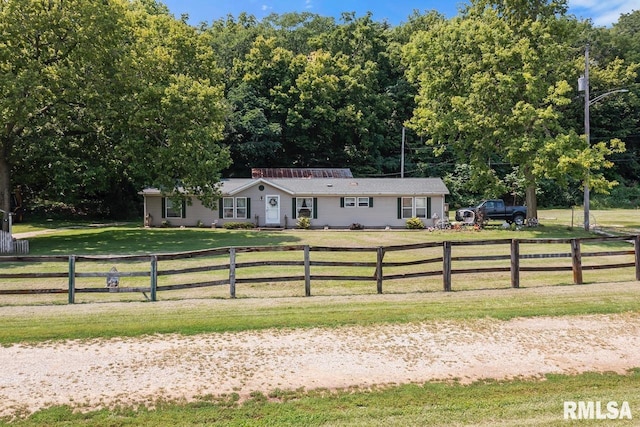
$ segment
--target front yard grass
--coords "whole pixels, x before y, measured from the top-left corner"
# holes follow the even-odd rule
[[[201,299],[162,301],[154,303],[141,302],[32,306],[0,306],[0,314],[3,326],[0,330],[0,345],[10,345],[14,343],[53,340],[123,337],[176,333],[190,335],[202,333],[284,328],[333,327],[343,325],[366,325],[428,321],[490,318],[506,320],[517,317],[552,316],[635,312],[640,311],[640,285],[636,282],[598,283],[577,286],[558,286],[533,288],[480,290],[457,292],[431,292],[373,295],[348,295],[282,298]]]
[[[193,334],[277,328],[302,328],[487,318],[505,319],[521,317],[640,312],[640,286],[629,269],[606,270],[602,277],[584,273],[587,281],[605,278],[606,282],[571,285],[571,272],[548,274],[523,274],[521,289],[509,289],[508,275],[454,275],[454,292],[443,293],[438,279],[429,280],[391,281],[385,284],[385,295],[375,295],[375,283],[313,283],[311,298],[303,298],[301,284],[263,284],[238,286],[238,299],[229,300],[227,287],[208,288],[173,294],[160,294],[158,303],[140,302],[139,295],[127,295],[127,302],[81,297],[82,302],[110,302],[66,305],[66,296],[0,296],[0,346],[47,341],[139,336],[170,333]],[[256,392],[247,402],[239,403],[237,395],[219,397],[203,396],[195,403],[158,402],[154,409],[125,407],[79,414],[70,407],[54,407],[20,420],[0,420],[0,425],[18,426],[161,425],[245,425],[387,425],[391,426],[420,425],[534,425],[555,426],[574,425],[563,418],[563,401],[629,401],[635,420],[608,421],[617,425],[634,425],[640,412],[640,370],[636,369],[624,375],[613,374],[547,375],[541,380],[485,381],[467,385],[455,383],[429,383],[342,390],[275,390],[267,396]],[[187,251],[214,247],[276,245],[361,246],[399,245],[427,241],[517,238],[590,237],[579,226],[569,230],[567,219],[554,211],[543,212],[543,227],[513,231],[494,226],[482,231],[302,231],[237,231],[202,229],[143,229],[137,224],[64,229],[30,238],[32,254],[141,254]],[[618,211],[624,214],[623,230],[634,233],[640,226],[638,211]],[[192,260],[166,264],[169,269],[198,260]],[[586,425],[606,425],[598,421],[577,421]],[[48,285],[66,287],[65,278]],[[544,251],[564,251],[568,248],[546,247]],[[91,286],[104,286],[104,278],[95,280]],[[630,247],[624,243],[615,243],[613,248]],[[486,252],[498,252],[503,249],[487,247]],[[611,244],[595,245],[610,250]],[[43,268],[61,269],[55,264]],[[125,270],[135,265],[118,267]],[[21,224],[13,232],[21,232]]]
[[[445,383],[410,384],[398,386],[364,389],[354,388],[345,390],[285,391],[276,390],[268,395],[254,393],[248,401],[239,404],[237,395],[216,398],[204,396],[200,401],[182,405],[158,401],[156,409],[122,407],[115,410],[103,410],[86,413],[75,412],[70,407],[57,407],[38,412],[29,418],[5,424],[0,419],[0,425],[25,427],[46,425],[51,426],[185,426],[200,425],[223,426],[263,426],[267,425],[306,426],[461,426],[537,426],[604,425],[626,426],[637,425],[637,418],[640,407],[640,370],[634,370],[625,375],[588,373],[574,376],[560,375],[546,375],[543,380],[483,381],[468,385]],[[564,401],[586,401],[615,402],[620,406],[625,402],[630,406],[634,419],[596,420],[583,420],[573,421],[564,419]]]

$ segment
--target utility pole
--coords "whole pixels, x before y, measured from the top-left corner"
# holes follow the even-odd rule
[[[587,147],[590,147],[590,106],[608,96],[617,93],[623,93],[628,92],[628,89],[619,89],[610,91],[600,95],[590,100],[589,75],[589,44],[586,44],[585,51],[585,73],[578,81],[578,91],[585,91],[584,120],[585,135]],[[584,179],[584,228],[586,232],[590,231],[590,170],[587,168]]]
[[[585,64],[584,87],[585,94],[584,119],[584,123],[587,147],[590,147],[590,109],[589,111],[590,103],[589,80],[589,45],[587,42],[585,49]],[[590,172],[587,168],[584,184],[584,228],[587,233],[590,229]]]
[[[403,126],[402,129],[402,134],[401,155],[401,178],[404,178],[405,160],[405,126]]]

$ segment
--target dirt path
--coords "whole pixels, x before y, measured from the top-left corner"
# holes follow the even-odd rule
[[[67,404],[82,409],[149,403],[159,398],[190,400],[206,394],[217,395],[236,393],[246,397],[252,390],[267,393],[276,389],[296,389],[333,388],[457,379],[464,383],[483,378],[537,377],[549,373],[576,373],[588,371],[623,371],[640,365],[640,313],[613,315],[516,319],[508,321],[487,320],[426,322],[410,324],[281,330],[183,336],[175,335],[125,339],[70,341],[0,347],[0,415],[23,414],[53,405]]]

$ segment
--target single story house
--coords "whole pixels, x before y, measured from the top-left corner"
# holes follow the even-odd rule
[[[350,228],[354,223],[366,228],[405,228],[407,219],[414,217],[421,218],[427,227],[435,225],[435,218],[445,217],[445,196],[450,193],[441,178],[393,178],[313,177],[285,177],[234,178],[222,180],[221,187],[222,196],[216,209],[205,208],[196,198],[191,198],[191,203],[176,203],[157,189],[150,188],[143,190],[145,221],[147,226],[160,226],[166,221],[173,226],[221,226],[228,222],[252,222],[258,227],[272,227],[295,228],[299,217],[310,217],[312,228]]]

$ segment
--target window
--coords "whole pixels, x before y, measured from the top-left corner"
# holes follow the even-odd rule
[[[183,216],[184,203],[181,201],[174,200],[170,198],[164,198],[164,218],[182,218]]]
[[[373,207],[373,197],[340,197],[340,208],[353,208],[360,207],[369,208]]]
[[[246,219],[247,217],[247,198],[245,197],[240,197],[235,199],[236,201],[236,206],[235,217],[241,219]]]
[[[297,218],[305,217],[310,218],[312,217],[313,207],[313,198],[304,197],[296,198],[296,202]]]
[[[413,198],[409,197],[403,197],[402,200],[402,217],[403,219],[407,219],[413,217]]]
[[[234,198],[224,198],[223,201],[223,218],[226,219],[233,219],[234,217]]]
[[[427,197],[403,197],[398,199],[398,219],[408,219],[413,217],[424,218],[430,218],[431,214],[431,198]]]
[[[245,197],[240,197],[236,198],[230,197],[223,198],[222,210],[224,219],[246,219],[248,216],[248,199]]]
[[[427,198],[425,197],[416,197],[415,200],[415,217],[422,218],[427,218]]]

